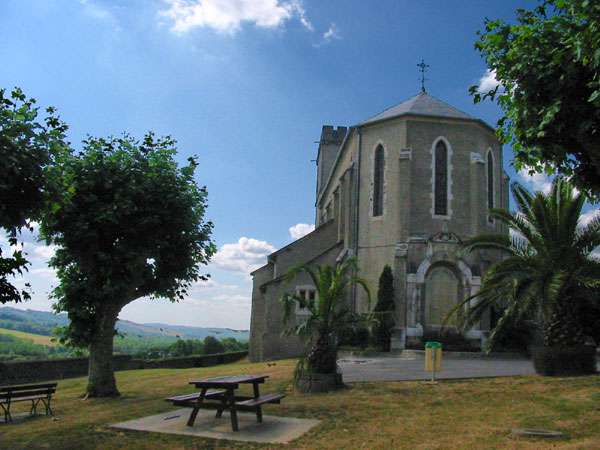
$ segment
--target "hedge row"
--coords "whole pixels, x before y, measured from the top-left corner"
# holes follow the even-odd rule
[[[550,376],[588,375],[596,373],[596,349],[592,346],[580,346],[578,347],[537,347],[533,349],[533,360],[535,369],[538,374]]]
[[[88,358],[70,358],[68,359],[61,359],[26,361],[0,363],[0,385],[27,383],[53,380],[85,376],[88,372]],[[180,357],[156,360],[147,360],[135,359],[128,355],[114,355],[113,360],[114,371],[163,368],[187,368],[212,366],[237,361],[247,356],[247,351],[218,354]]]

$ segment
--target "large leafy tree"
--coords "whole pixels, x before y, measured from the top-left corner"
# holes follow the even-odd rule
[[[395,323],[393,315],[395,310],[394,291],[394,283],[392,270],[390,266],[386,264],[380,276],[377,297],[377,302],[373,311],[375,320],[375,324],[373,328],[373,339],[376,345],[383,351],[390,351],[392,332]]]
[[[335,266],[325,265],[314,267],[303,265],[292,268],[286,275],[287,282],[291,282],[301,273],[307,274],[316,290],[316,295],[314,300],[307,299],[294,293],[286,293],[281,299],[284,309],[284,322],[289,325],[287,332],[291,334],[296,334],[306,341],[308,350],[306,357],[308,371],[313,373],[328,374],[335,373],[337,369],[337,343],[340,332],[355,324],[361,319],[349,308],[346,300],[348,288],[353,285],[361,286],[366,292],[370,302],[370,292],[365,281],[354,274],[358,271],[356,259],[349,259]],[[295,319],[296,307],[307,310],[308,314],[306,319]]]
[[[46,170],[54,161],[57,155],[68,150],[65,140],[66,125],[60,121],[53,107],[46,108],[46,117],[41,121],[35,99],[28,98],[18,87],[9,93],[0,88],[0,227],[6,232],[8,245],[4,248],[0,247],[0,303],[19,302],[30,298],[28,290],[20,290],[11,283],[10,278],[26,270],[28,262],[21,247],[18,243],[18,234],[24,228],[32,229],[31,222],[39,218],[49,180],[46,175]]]
[[[60,283],[53,291],[56,311],[67,311],[71,323],[65,330],[64,339],[74,346],[88,347],[90,355],[87,396],[113,396],[118,394],[112,367],[113,340],[117,317],[124,306],[141,297],[164,298],[174,302],[184,298],[191,283],[208,278],[201,273],[200,265],[206,264],[216,249],[211,240],[212,223],[204,220],[207,203],[207,190],[197,185],[194,176],[197,164],[192,157],[185,167],[178,167],[174,158],[176,154],[175,141],[168,137],[158,138],[149,132],[141,142],[127,136],[119,138],[88,138],[79,154],[65,157],[55,169],[55,177],[61,181],[41,223],[42,236],[59,247],[49,264],[55,268]]]
[[[539,172],[556,170],[561,174],[571,177],[579,189],[591,195],[600,196],[600,2],[588,0],[545,0],[532,11],[521,9],[517,11],[517,24],[511,24],[498,20],[487,20],[476,46],[501,85],[488,92],[480,93],[477,86],[470,88],[476,102],[486,98],[497,101],[503,111],[498,130],[504,142],[512,142],[517,168],[531,168]]]
[[[596,309],[600,302],[597,291],[600,286],[600,262],[591,254],[600,244],[600,216],[585,224],[579,220],[585,201],[584,196],[576,191],[571,183],[558,176],[553,182],[551,191],[547,194],[540,192],[532,194],[517,183],[512,185],[513,196],[518,206],[518,212],[512,213],[499,209],[492,210],[491,215],[509,227],[510,235],[486,234],[475,237],[464,243],[466,253],[482,249],[493,249],[501,251],[507,257],[490,267],[483,277],[481,290],[476,294],[477,304],[469,308],[465,318],[465,326],[470,327],[491,307],[503,313],[491,334],[489,343],[491,347],[507,327],[526,319],[541,318],[543,327],[544,343],[546,347],[570,347],[584,344],[584,323],[582,319],[582,312]],[[467,298],[454,311],[463,310],[473,299]]]

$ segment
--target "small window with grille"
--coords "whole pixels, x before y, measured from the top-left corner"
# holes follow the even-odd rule
[[[298,286],[296,289],[296,295],[302,299],[306,302],[314,302],[317,300],[316,289],[312,286]],[[305,316],[310,314],[310,310],[306,307],[301,307],[297,302],[296,307],[296,315]]]

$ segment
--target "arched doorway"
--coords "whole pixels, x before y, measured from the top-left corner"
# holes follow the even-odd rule
[[[425,302],[424,321],[426,327],[439,328],[442,324],[447,315],[458,303],[460,284],[453,270],[447,266],[441,265],[430,268],[427,274],[425,281]],[[454,319],[448,322],[448,325],[456,325],[456,320]]]

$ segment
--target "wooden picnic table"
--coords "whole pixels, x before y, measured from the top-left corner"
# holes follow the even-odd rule
[[[222,416],[223,411],[230,411],[232,430],[239,431],[237,411],[251,411],[256,413],[257,422],[262,422],[262,405],[268,403],[278,403],[286,395],[280,394],[272,394],[260,395],[259,385],[264,383],[269,375],[237,375],[233,376],[222,376],[190,381],[189,383],[201,389],[200,393],[190,394],[167,398],[175,405],[180,406],[192,407],[192,411],[186,425],[192,426],[200,409],[215,409],[217,418]],[[253,384],[253,396],[247,396],[235,395],[235,390],[239,388],[240,384]]]

